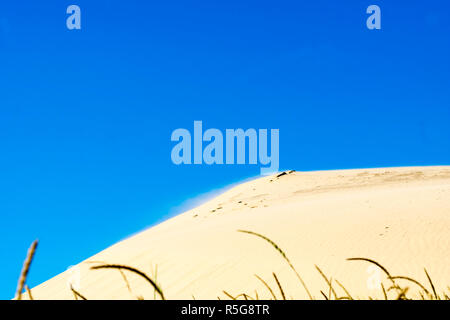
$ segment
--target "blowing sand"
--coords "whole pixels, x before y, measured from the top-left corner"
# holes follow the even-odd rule
[[[206,203],[112,246],[81,263],[75,268],[65,272],[32,289],[34,299],[75,299],[69,283],[88,299],[155,299],[154,290],[144,279],[128,271],[110,270],[90,270],[90,267],[104,263],[127,265],[138,269],[155,278],[168,299],[227,299],[224,290],[233,295],[244,293],[264,300],[272,297],[269,291],[255,275],[265,280],[279,299],[281,294],[272,274],[276,273],[287,298],[301,299],[309,298],[295,274],[277,251],[267,242],[255,236],[238,232],[238,229],[254,231],[271,239],[283,249],[315,298],[322,299],[321,289],[328,296],[328,285],[316,269],[315,264],[331,279],[339,295],[346,295],[335,281],[342,283],[354,298],[384,298],[377,279],[382,280],[387,289],[390,284],[383,272],[369,263],[362,261],[346,261],[352,257],[366,257],[381,263],[391,274],[411,277],[421,282],[432,291],[423,268],[426,268],[439,294],[449,293],[450,277],[450,167],[409,167],[403,168],[369,169],[308,172],[288,172],[243,183]],[[418,285],[407,283],[411,295],[418,297]]]

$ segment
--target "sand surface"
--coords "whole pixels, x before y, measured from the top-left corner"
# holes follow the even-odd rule
[[[283,249],[315,298],[323,298],[320,290],[329,295],[328,286],[315,267],[316,264],[332,281],[339,296],[346,296],[334,279],[345,286],[352,296],[362,298],[383,298],[377,279],[381,279],[387,288],[390,284],[379,269],[364,261],[347,261],[346,258],[361,257],[373,259],[385,266],[391,274],[413,277],[430,288],[424,269],[430,274],[438,293],[449,292],[450,278],[450,166],[366,169],[308,172],[291,172],[278,176],[265,177],[241,184],[208,202],[116,244],[81,263],[76,267],[59,275],[32,289],[34,299],[74,299],[73,292],[69,289],[70,283],[88,299],[150,299],[159,298],[149,284],[140,277],[127,271],[109,270],[90,270],[90,267],[104,263],[128,265],[146,273],[159,283],[167,299],[227,299],[224,290],[233,295],[244,293],[262,299],[271,299],[271,293],[254,274],[265,280],[279,299],[281,295],[272,273],[276,273],[287,298],[301,299],[309,297],[294,273],[276,250],[263,239],[236,231],[240,229],[257,232],[270,238]],[[415,295],[418,287],[411,283],[409,293]]]

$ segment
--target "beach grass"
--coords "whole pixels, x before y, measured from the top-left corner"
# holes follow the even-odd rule
[[[363,257],[354,257],[346,259],[347,261],[368,263],[374,265],[384,273],[389,284],[387,287],[384,283],[380,284],[382,296],[387,300],[417,300],[418,297],[423,300],[450,300],[450,287],[447,286],[449,293],[444,292],[438,293],[430,275],[426,269],[423,270],[429,283],[424,284],[413,278],[406,276],[399,275],[393,276],[386,267],[374,260]],[[327,276],[319,266],[315,265],[316,270],[324,280],[325,287],[317,292],[318,298],[312,294],[305,282],[288,257],[285,251],[275,242],[269,238],[259,233],[246,230],[238,230],[238,232],[244,233],[261,239],[270,244],[280,255],[287,264],[289,268],[296,276],[310,300],[322,299],[329,300],[354,300],[353,296],[348,289],[337,280]],[[150,277],[144,272],[128,265],[104,263],[91,267],[90,270],[111,269],[115,269],[120,272],[127,288],[131,294],[132,290],[124,271],[130,272],[136,274],[148,282],[154,291],[153,300],[158,297],[162,300],[166,300],[163,290],[156,280],[157,274],[157,266]],[[36,239],[29,248],[19,279],[15,299],[21,301],[24,289],[28,294],[28,299],[32,300],[33,296],[26,283],[31,264],[37,248],[38,241]],[[272,276],[275,283],[276,290],[269,285],[268,281],[264,280],[260,275],[255,274],[255,277],[259,280],[270,295],[270,300],[287,300],[287,293],[276,273],[272,271]],[[255,290],[254,295],[243,292],[236,294],[223,290],[224,297],[217,296],[218,299],[247,300],[259,300],[259,293]],[[84,295],[70,286],[72,292],[75,300],[88,300],[88,298]],[[139,300],[144,300],[143,296],[134,296]],[[373,300],[373,297],[367,296],[364,300]],[[413,286],[414,290],[409,286],[401,283],[407,283]],[[338,293],[338,288],[340,288],[343,294]]]

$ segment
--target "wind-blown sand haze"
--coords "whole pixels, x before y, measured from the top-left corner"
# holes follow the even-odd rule
[[[92,266],[104,263],[126,265],[139,269],[157,281],[167,299],[207,299],[228,298],[223,290],[233,295],[244,293],[262,299],[272,299],[270,292],[255,275],[265,280],[280,299],[280,292],[272,274],[276,273],[287,298],[307,299],[308,295],[293,272],[281,256],[266,240],[236,230],[249,230],[270,238],[285,252],[315,298],[322,299],[321,290],[328,294],[328,286],[314,265],[318,265],[328,278],[336,279],[356,298],[383,298],[382,290],[372,283],[379,277],[388,284],[382,271],[366,261],[346,261],[353,256],[373,259],[388,269],[391,274],[411,277],[430,288],[424,268],[428,271],[438,293],[448,292],[450,281],[450,166],[367,169],[306,172],[287,172],[250,181],[237,186],[208,202],[116,244],[80,263],[77,268],[67,271],[32,289],[34,299],[75,299],[69,287],[70,281],[86,299],[155,299],[154,289],[144,279],[130,272],[109,269],[91,270]],[[418,299],[418,286],[409,282],[409,293]],[[342,289],[334,282],[335,289],[343,294]]]

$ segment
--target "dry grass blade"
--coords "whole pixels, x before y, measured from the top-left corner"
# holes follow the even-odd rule
[[[402,288],[401,288],[396,284],[395,279],[394,280],[388,271],[388,270],[379,263],[371,259],[365,258],[358,257],[354,258],[349,258],[346,260],[351,261],[365,261],[373,264],[380,268],[387,276],[390,281],[391,281],[393,285],[394,286],[390,287],[396,289],[399,293],[400,295],[402,292]]]
[[[450,298],[445,292],[444,294],[444,299],[446,300],[450,300]]]
[[[393,285],[389,287],[386,291],[388,292],[392,290],[400,290],[401,292],[401,288],[400,287],[396,285]]]
[[[21,300],[22,296],[22,294],[32,261],[38,244],[38,240],[35,240],[31,245],[28,251],[27,256],[22,269],[21,274],[19,278],[16,294],[17,300]]]
[[[397,300],[408,300],[406,296],[406,294],[409,288],[407,286],[406,288],[402,288],[397,297]]]
[[[444,291],[443,296],[444,294],[444,299],[446,300],[450,300],[449,294],[448,296]],[[450,291],[450,287],[448,285],[447,287],[448,291]]]
[[[121,269],[130,271],[139,275],[148,281],[160,296],[162,300],[166,300],[163,293],[159,286],[149,277],[144,273],[134,268],[128,266],[122,265],[99,265],[101,266],[97,266],[91,267],[92,270],[107,269]]]
[[[409,277],[403,276],[395,276],[391,278],[394,279],[401,279],[409,281],[414,283],[420,287],[427,295],[431,296],[430,292],[418,281]]]
[[[223,293],[231,299],[233,300],[237,300],[241,297],[243,297],[245,301],[246,300],[257,300],[259,299],[254,299],[254,298],[244,293],[242,293],[234,297],[234,296],[227,292],[228,291],[223,290]]]
[[[283,250],[274,242],[270,239],[260,234],[251,231],[241,230],[236,230],[239,232],[248,234],[256,236],[266,241],[272,245],[282,256],[294,272],[301,283],[310,299],[313,300],[313,298],[307,287],[305,283],[298,273],[295,268],[292,264]]]
[[[387,293],[383,284],[382,282],[381,285],[381,286],[385,300],[388,300]]]
[[[120,273],[126,284],[127,289],[130,294],[134,297],[134,295],[132,291],[131,287],[127,278],[125,274],[122,269],[118,269],[118,270]],[[139,300],[144,300],[142,296],[137,296],[135,297]],[[156,295],[156,290],[155,293]],[[156,299],[155,297],[154,299]]]
[[[155,283],[157,283],[158,271],[158,267],[156,264],[155,269],[154,276],[152,271],[152,277],[155,279]],[[156,300],[156,289],[154,292],[154,300]]]
[[[32,297],[31,289],[27,286],[29,285],[25,285],[25,288],[28,294],[30,300],[34,300],[33,295]]]
[[[72,286],[71,284],[70,288],[74,295],[76,299],[77,300],[78,300],[77,297],[81,298],[83,300],[87,300],[87,298],[86,298],[76,290],[72,287]]]
[[[262,282],[269,291],[272,296],[275,299],[273,300],[277,300],[277,298],[270,286],[261,278],[257,275],[255,273],[255,277]]]
[[[373,260],[367,258],[363,258],[357,257],[355,258],[349,258],[346,260],[351,261],[366,261],[376,265],[377,266],[385,272],[388,277],[388,278],[392,279],[391,275],[390,274],[387,270],[387,269],[377,262]]]
[[[347,297],[349,300],[353,300],[353,298],[346,288],[337,280],[335,278],[336,283],[340,286],[347,295]]]
[[[223,293],[227,296],[232,300],[236,300],[236,298],[234,297],[226,291],[224,290],[223,289]]]
[[[243,296],[245,300],[255,300],[253,298],[244,293],[240,294]],[[241,295],[237,296],[238,297]]]
[[[334,294],[335,299],[337,299],[337,295],[333,287],[332,288],[332,284],[331,280],[328,279],[322,271],[316,264],[315,266],[316,268],[321,275],[324,279],[328,285],[329,287],[329,291]],[[329,294],[329,298],[331,299],[331,294]]]
[[[132,293],[131,287],[126,276],[122,270],[120,268],[119,271],[126,284],[126,286],[129,292],[129,293],[133,294]]]
[[[426,269],[424,267],[424,270],[429,282],[430,282],[431,287],[434,295],[437,300],[439,300],[439,296],[437,294],[433,283],[430,276],[429,275]]]
[[[278,286],[283,300],[287,300],[286,299],[284,292],[280,283],[275,273],[273,273],[273,275]]]
[[[330,298],[331,299],[332,290],[332,286],[329,287],[329,291],[328,295]],[[332,283],[332,278],[330,278],[330,282]],[[335,296],[335,299],[337,299],[337,296]]]

